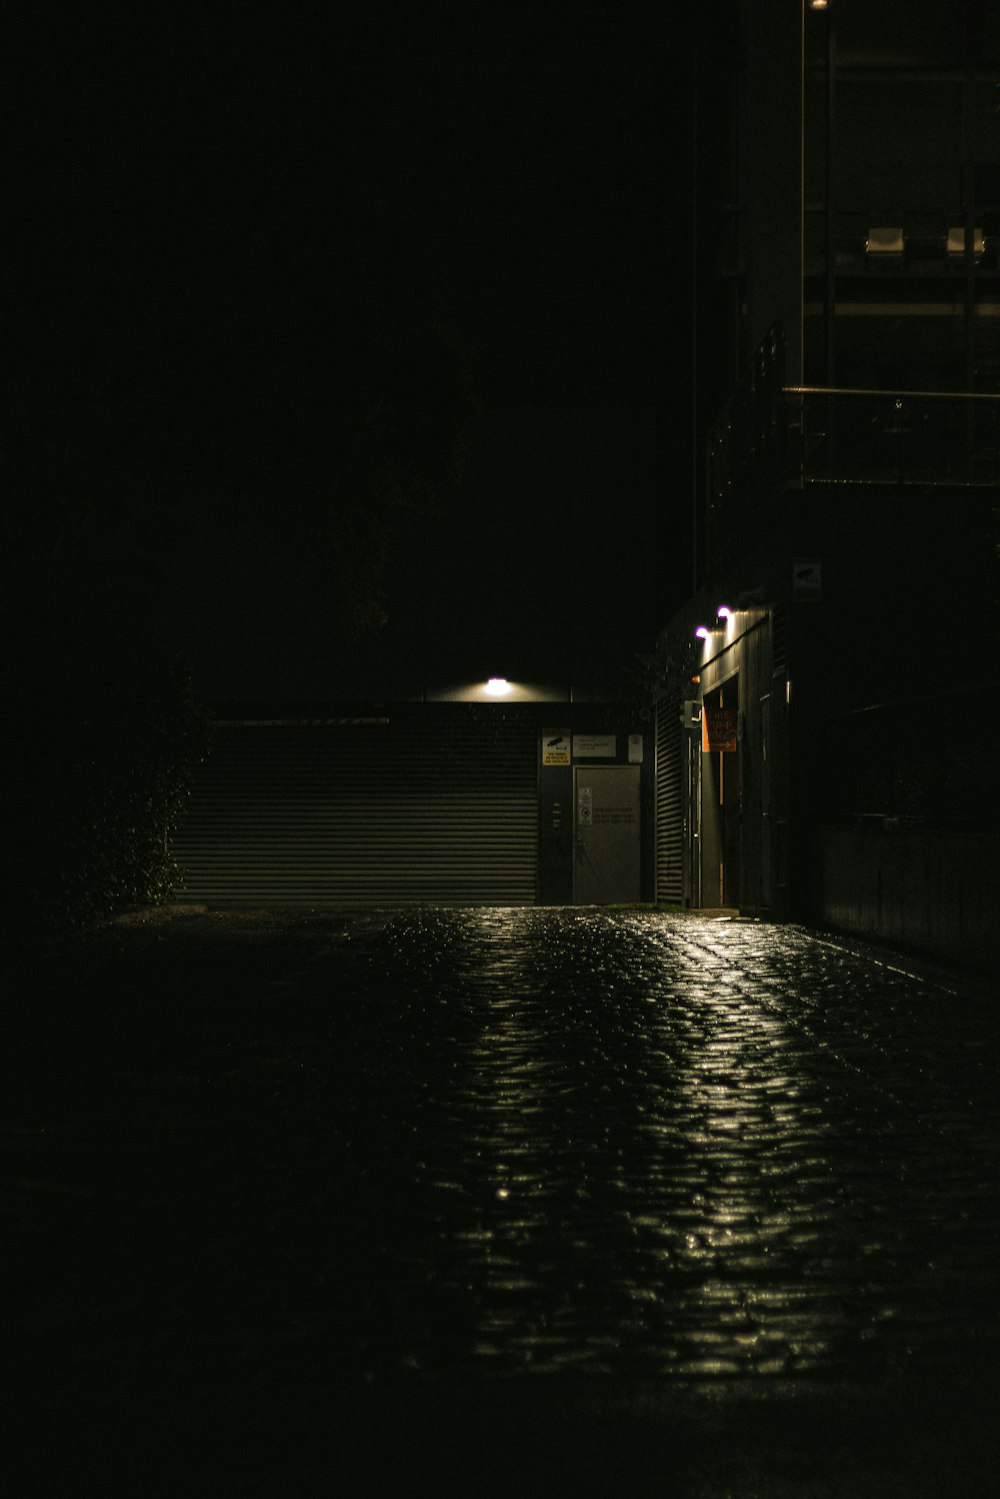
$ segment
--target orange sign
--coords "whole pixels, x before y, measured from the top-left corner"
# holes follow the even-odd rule
[[[734,707],[712,707],[706,706],[703,711],[702,719],[703,731],[703,751],[708,752],[735,752],[737,747],[737,734],[738,710]]]

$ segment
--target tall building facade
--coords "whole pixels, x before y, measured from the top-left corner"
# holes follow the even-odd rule
[[[789,385],[1000,392],[1000,328],[997,299],[1000,246],[1000,88],[997,81],[1000,22],[996,5],[983,1],[783,0],[767,5],[741,0],[734,12],[738,33],[723,217],[727,229],[719,263],[732,308],[732,372],[742,373],[776,321],[784,327]]]
[[[994,4],[919,0],[786,0],[766,5],[741,0],[732,10],[736,36],[717,169],[703,176],[703,192],[716,193],[714,244],[702,244],[701,270],[717,308],[712,346],[699,349],[699,362],[729,394],[707,429],[704,504],[697,552],[698,591],[658,637],[657,869],[659,898],[691,905],[729,905],[760,914],[802,916],[959,956],[990,948],[985,892],[995,889],[997,795],[992,763],[996,719],[997,517],[1000,510],[1000,12]]]

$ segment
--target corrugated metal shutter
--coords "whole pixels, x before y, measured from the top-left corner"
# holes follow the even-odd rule
[[[215,747],[205,763],[174,841],[178,898],[214,903],[375,905],[416,902],[533,904],[536,897],[537,841],[537,754],[534,715],[514,708],[474,705],[406,705],[388,710],[388,722],[249,723],[217,727]]]
[[[784,676],[787,671],[787,611],[783,605],[778,604],[772,607],[771,618],[772,672],[773,677]]]
[[[658,902],[683,905],[683,861],[684,855],[682,734],[678,704],[662,701],[657,704],[656,723],[656,897]]]

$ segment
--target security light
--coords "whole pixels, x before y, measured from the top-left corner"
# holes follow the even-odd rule
[[[512,689],[510,684],[506,678],[498,677],[490,677],[487,682],[484,690],[489,696],[500,697],[508,695]]]
[[[732,616],[732,611],[727,606],[723,605],[718,608],[717,613],[717,618],[724,621],[729,620]]]
[[[710,638],[711,632],[706,626],[702,625],[696,629],[695,634],[696,638],[707,640]]]

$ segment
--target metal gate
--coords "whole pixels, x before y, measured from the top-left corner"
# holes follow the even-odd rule
[[[326,904],[348,906],[427,902],[466,904],[533,904],[536,897],[537,837],[537,756],[534,714],[494,705],[407,705],[365,719],[255,720],[221,723],[172,846],[178,869],[176,898],[218,904]]]

